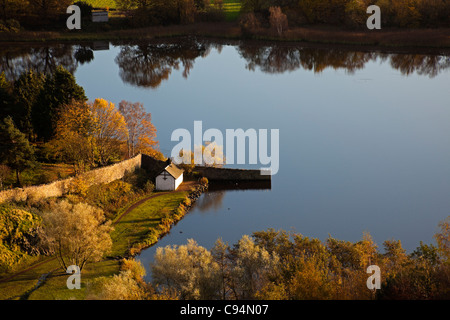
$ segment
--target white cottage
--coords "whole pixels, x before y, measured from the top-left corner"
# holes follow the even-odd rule
[[[169,164],[156,178],[156,182],[155,189],[162,191],[172,191],[177,189],[179,185],[183,182],[183,170],[179,168],[173,164]]]

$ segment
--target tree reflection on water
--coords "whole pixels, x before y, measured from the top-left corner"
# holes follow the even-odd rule
[[[425,53],[408,51],[400,52],[384,52],[380,50],[355,50],[350,47],[334,46],[320,46],[280,43],[262,43],[251,41],[237,41],[231,44],[191,37],[173,39],[124,44],[120,42],[114,45],[119,47],[119,52],[115,58],[115,62],[119,68],[119,75],[123,82],[134,86],[148,88],[158,88],[164,80],[168,80],[174,70],[182,70],[182,77],[188,78],[196,59],[207,57],[213,48],[220,54],[223,45],[232,45],[246,62],[246,68],[251,71],[259,70],[265,73],[280,74],[297,70],[305,70],[320,73],[328,68],[344,70],[350,74],[365,67],[368,62],[389,63],[392,68],[399,71],[404,76],[417,75],[433,77],[450,68],[450,52],[429,50]],[[80,64],[89,63],[95,59],[94,55],[93,46],[88,43],[80,44],[56,44],[41,46],[16,45],[4,46],[0,49],[0,72],[4,72],[7,80],[16,80],[22,73],[31,70],[49,75],[59,64],[74,74]]]

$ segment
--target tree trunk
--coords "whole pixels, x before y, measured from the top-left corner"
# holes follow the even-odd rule
[[[19,169],[16,169],[16,182],[17,186],[21,187],[19,186],[21,186],[20,178],[20,174]]]

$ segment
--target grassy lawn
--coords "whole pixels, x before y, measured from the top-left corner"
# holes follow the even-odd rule
[[[240,14],[241,6],[240,0],[223,0],[223,5],[225,13],[225,17],[226,21],[236,21]]]
[[[64,179],[74,175],[73,165],[61,164],[56,164],[38,163],[35,167],[28,169],[24,170],[20,175],[20,179],[23,186],[37,185],[49,183],[60,179]],[[15,185],[16,181],[16,176],[15,172],[11,170],[3,182],[3,189],[11,188]]]
[[[46,273],[56,267],[50,262],[48,262],[24,273],[16,276],[12,280],[5,282],[0,282],[0,300],[4,300],[8,299],[15,300],[19,299],[22,295],[32,289],[36,285],[37,281],[41,275]],[[32,262],[37,263],[41,261],[51,260],[47,257],[41,257],[36,259]]]
[[[143,202],[135,207],[131,204],[121,209],[116,219],[111,237],[113,241],[112,251],[100,262],[87,264],[81,275],[81,290],[70,290],[65,286],[69,275],[64,273],[57,260],[46,257],[35,258],[34,263],[43,262],[35,267],[20,274],[6,282],[0,282],[0,299],[19,299],[25,297],[31,300],[65,300],[72,299],[81,300],[86,298],[88,283],[98,277],[111,276],[119,272],[120,264],[120,259],[113,258],[124,256],[132,244],[144,240],[149,231],[160,223],[162,218],[174,211],[186,197],[188,190],[161,195]],[[50,272],[53,272],[40,287],[33,291],[41,276]],[[159,195],[156,191],[153,195]]]
[[[226,21],[233,21],[237,19],[240,13],[241,5],[240,0],[224,0],[223,2],[224,12],[225,10]],[[85,0],[85,2],[91,5],[95,8],[103,8],[116,9],[116,4],[114,0]],[[213,4],[214,0],[212,0]]]
[[[112,252],[109,254],[112,256],[124,255],[129,247],[134,243],[138,243],[143,240],[144,240],[150,229],[154,228],[160,223],[162,218],[171,213],[185,198],[188,192],[175,192],[151,199],[141,204],[129,212],[114,225],[114,230],[111,235],[113,242]]]

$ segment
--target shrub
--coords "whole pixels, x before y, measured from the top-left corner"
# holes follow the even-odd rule
[[[182,204],[186,207],[190,207],[192,204],[191,200],[187,197],[184,199]]]
[[[367,18],[367,14],[366,11],[367,7],[364,1],[362,0],[350,0],[346,5],[345,9],[346,17],[346,24],[352,27],[362,27],[366,25]]]
[[[5,21],[4,20],[0,20],[0,32],[11,32],[16,33],[20,31],[20,24],[17,20],[11,19]]]
[[[270,7],[269,9],[270,15],[269,19],[271,28],[273,29],[277,32],[278,36],[281,36],[284,31],[287,30],[288,26],[288,21],[286,15],[282,13],[281,8],[279,7]]]
[[[200,177],[200,183],[203,185],[208,185],[209,183],[208,179],[206,177],[202,177],[201,179]]]
[[[58,174],[54,172],[48,171],[44,171],[39,175],[38,180],[38,184],[47,184],[56,180],[58,180]]]
[[[154,191],[155,187],[155,186],[149,179],[145,184],[143,190],[144,188],[145,193],[152,193]]]
[[[68,189],[68,193],[71,194],[79,195],[83,197],[85,197],[89,188],[89,184],[86,180],[79,176],[74,178],[69,182]]]
[[[220,22],[225,20],[225,13],[223,9],[212,7],[207,8],[207,9],[197,13],[196,18],[197,21],[212,22]]]
[[[243,14],[239,22],[241,30],[244,36],[249,36],[255,33],[261,26],[260,22],[257,18],[255,14],[252,12],[248,13]]]
[[[40,218],[36,215],[30,212],[8,205],[0,205],[0,272],[7,272],[13,270],[16,264],[26,258],[26,254],[35,254],[40,252],[35,244],[37,237],[37,230],[40,224]]]

